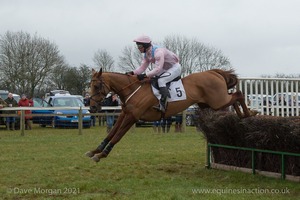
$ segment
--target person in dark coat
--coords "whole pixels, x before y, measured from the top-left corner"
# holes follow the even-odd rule
[[[6,119],[6,126],[7,130],[12,129],[10,130],[15,130],[15,124],[16,118],[13,116],[7,116]],[[8,107],[18,107],[18,105],[17,101],[13,98],[13,94],[12,93],[8,93],[8,95],[7,99],[4,100],[6,103]],[[5,111],[6,114],[16,114],[16,111],[11,110],[9,111]],[[11,124],[11,128],[10,126]]]
[[[111,93],[105,98],[103,106],[117,106],[119,105],[118,101],[118,97],[117,94]],[[112,115],[109,115],[109,113],[112,113],[116,111],[114,110],[109,110],[107,111],[106,112],[106,117],[107,133],[109,133],[110,132],[114,124],[114,117],[116,116]]]
[[[86,94],[84,99],[83,100],[84,105],[88,107],[90,106],[90,98],[89,94]],[[91,116],[91,125],[94,126],[95,126],[96,118],[96,116]]]

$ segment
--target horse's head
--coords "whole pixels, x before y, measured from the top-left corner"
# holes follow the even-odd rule
[[[104,78],[102,75],[102,67],[99,72],[96,72],[93,68],[92,71],[92,77],[90,85],[90,111],[93,113],[99,111],[101,111],[101,104],[104,99],[109,92],[110,90],[109,86],[105,82]]]

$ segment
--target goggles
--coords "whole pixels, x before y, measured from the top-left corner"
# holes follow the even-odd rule
[[[144,48],[144,45],[142,44],[137,44],[138,49]]]

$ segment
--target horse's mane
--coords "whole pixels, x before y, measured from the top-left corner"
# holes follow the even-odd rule
[[[223,76],[225,80],[227,85],[227,89],[230,89],[234,87],[238,82],[238,78],[237,74],[236,74],[234,69],[226,70],[217,69],[213,69],[209,71],[213,71]]]
[[[118,72],[102,72],[105,73],[109,73],[121,75],[126,75],[126,74]]]

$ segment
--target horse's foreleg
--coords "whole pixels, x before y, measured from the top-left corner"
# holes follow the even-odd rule
[[[131,113],[130,114],[126,114],[122,121],[122,122],[119,128],[104,150],[100,153],[94,155],[92,158],[95,162],[99,162],[101,158],[104,158],[108,156],[108,155],[111,151],[116,143],[118,143],[121,139],[132,126],[136,121],[136,120]]]
[[[122,111],[118,118],[116,123],[113,127],[112,129],[107,136],[100,144],[95,150],[89,151],[84,154],[89,157],[93,157],[94,155],[102,152],[105,148],[109,142],[114,136],[120,127],[122,123],[125,116],[125,115]]]

